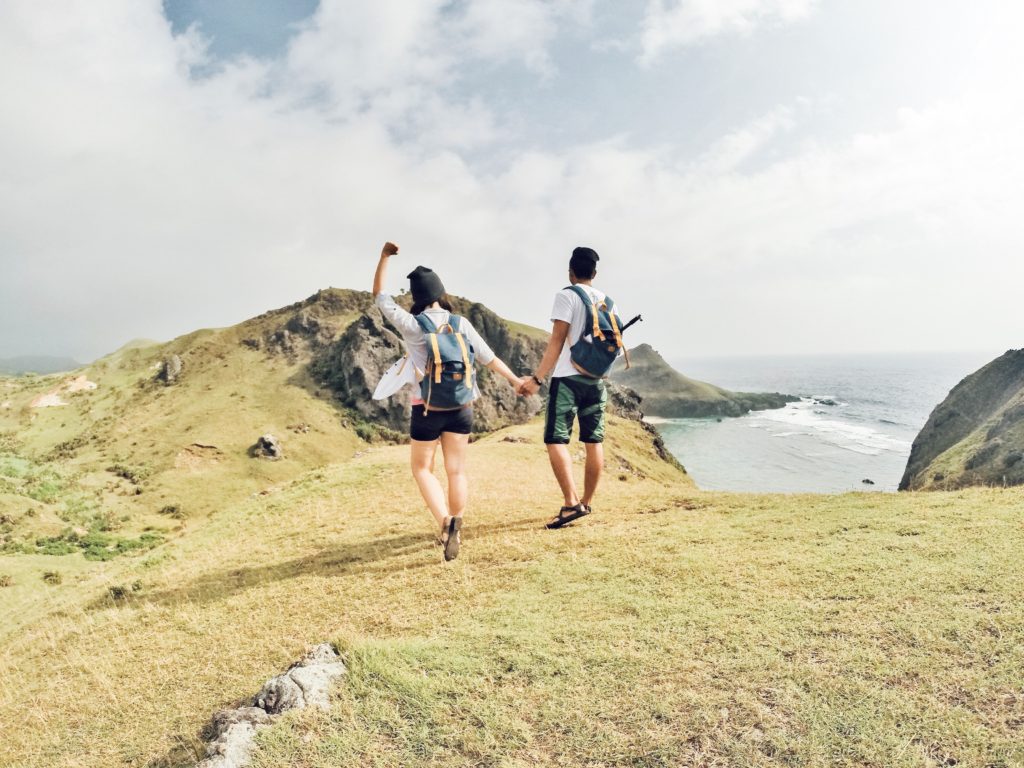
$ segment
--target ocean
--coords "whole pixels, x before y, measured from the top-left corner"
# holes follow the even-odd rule
[[[676,359],[668,361],[683,374],[736,391],[785,393],[802,396],[801,401],[778,410],[753,412],[741,418],[652,420],[664,437],[667,447],[683,464],[699,486],[704,489],[794,493],[799,492],[895,491],[903,474],[912,442],[932,411],[960,380],[997,356],[1000,352],[965,353]]]

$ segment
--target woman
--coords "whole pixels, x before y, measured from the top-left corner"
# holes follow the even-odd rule
[[[459,552],[461,527],[468,494],[468,483],[465,472],[465,456],[473,421],[473,402],[480,394],[471,369],[451,375],[457,378],[465,377],[467,405],[440,407],[417,396],[413,399],[410,427],[412,472],[421,494],[440,528],[445,561],[455,560]],[[438,333],[431,341],[433,354],[437,354],[437,341],[445,327],[457,331],[470,345],[461,350],[467,363],[475,360],[508,380],[515,391],[523,382],[493,352],[467,319],[453,314],[449,300],[441,280],[432,270],[420,266],[408,275],[413,302],[412,311],[408,312],[396,304],[392,296],[383,292],[389,257],[398,254],[398,246],[388,241],[383,248],[374,277],[373,292],[376,303],[384,315],[400,332],[419,380],[435,361],[428,362],[427,337],[423,327],[435,329]],[[440,442],[448,483],[447,499],[439,481],[433,473],[434,456]],[[439,372],[437,378],[429,377],[427,384],[440,380]]]

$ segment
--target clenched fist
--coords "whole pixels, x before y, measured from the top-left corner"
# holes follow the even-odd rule
[[[397,254],[400,248],[395,244],[389,241],[384,244],[384,245],[381,253],[382,257],[389,257]]]

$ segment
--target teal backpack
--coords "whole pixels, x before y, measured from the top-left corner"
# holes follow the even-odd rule
[[[423,331],[427,345],[427,361],[425,374],[420,383],[426,413],[432,410],[455,410],[472,402],[474,394],[474,351],[464,334],[460,331],[461,317],[451,313],[448,321],[439,328],[424,312],[415,318]]]
[[[611,369],[621,348],[624,352],[627,369],[629,365],[628,353],[623,345],[622,336],[623,326],[614,306],[613,300],[607,296],[598,306],[594,304],[589,293],[578,285],[572,285],[567,287],[579,296],[592,320],[592,326],[584,329],[579,339],[570,348],[570,358],[573,365],[581,374],[597,379],[604,378]]]

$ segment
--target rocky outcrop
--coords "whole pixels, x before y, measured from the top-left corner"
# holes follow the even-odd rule
[[[376,307],[370,307],[336,339],[312,360],[310,371],[316,380],[333,391],[338,400],[367,420],[403,432],[407,429],[412,388],[408,387],[398,394],[383,401],[373,401],[372,393],[382,375],[405,352],[401,338],[390,326]],[[455,298],[453,302],[453,311],[468,318],[497,355],[513,370],[526,373],[535,369],[543,353],[545,342],[542,337],[533,337],[515,330],[506,321],[482,305]],[[479,431],[492,431],[508,425],[523,423],[539,411],[542,401],[538,398],[519,398],[505,380],[478,366],[478,381],[482,396],[475,404],[475,428]]]
[[[643,410],[646,415],[667,418],[690,418],[740,416],[751,411],[783,408],[787,403],[798,401],[798,397],[776,393],[738,393],[686,377],[672,368],[651,345],[643,344],[630,351],[631,366],[627,369],[623,358],[617,362],[610,377],[613,381],[633,389],[643,397]]]
[[[206,757],[196,768],[241,768],[249,764],[256,734],[258,730],[273,723],[277,717],[287,711],[312,707],[325,710],[329,708],[330,689],[335,680],[346,673],[343,661],[329,644],[322,644],[315,647],[284,673],[268,680],[258,694],[248,703],[235,708],[218,712],[214,717],[210,726]]]
[[[172,354],[163,360],[157,378],[166,385],[173,385],[180,377],[182,372],[183,366],[181,358],[176,354]]]
[[[316,352],[333,342],[337,336],[354,318],[373,307],[373,298],[369,292],[344,289],[327,288],[319,291],[303,301],[265,313],[237,326],[240,345],[297,360]]]
[[[934,410],[913,444],[907,467],[900,485],[901,490],[950,489],[979,485],[1024,485],[1024,350],[1010,350],[960,382]]]
[[[276,460],[283,457],[283,453],[280,442],[274,435],[268,433],[259,437],[257,441],[250,449],[250,456],[257,458],[265,458],[271,460]]]
[[[411,388],[407,387],[386,400],[373,400],[372,395],[377,383],[393,362],[405,353],[401,337],[389,327],[377,307],[372,307],[348,327],[339,338],[312,361],[310,370],[315,379],[330,389],[340,403],[356,412],[365,420],[384,425],[396,430],[405,430],[408,424]]]

